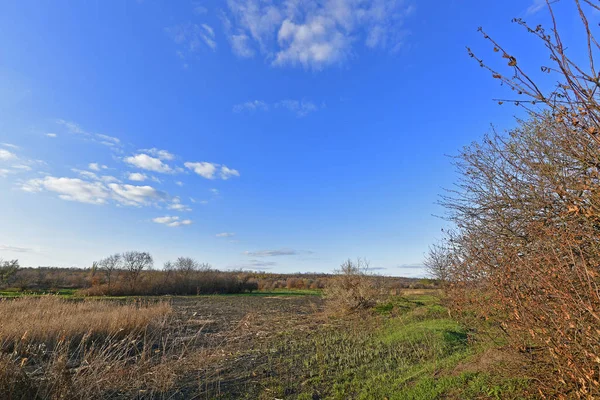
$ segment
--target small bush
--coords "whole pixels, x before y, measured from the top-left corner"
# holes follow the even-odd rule
[[[336,271],[337,275],[332,278],[325,289],[324,294],[331,307],[336,310],[341,310],[346,312],[369,308],[375,306],[378,294],[377,283],[373,276],[369,275],[369,261],[359,258],[355,262],[349,259],[340,266],[340,270]]]

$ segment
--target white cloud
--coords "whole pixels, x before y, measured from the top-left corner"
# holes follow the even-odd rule
[[[208,162],[184,162],[185,167],[193,171],[197,174],[207,179],[215,179],[217,176],[224,180],[226,180],[232,177],[239,177],[240,175],[239,171],[235,169],[230,168],[225,165],[216,164]]]
[[[50,138],[56,138],[57,136],[57,134],[53,133],[47,133],[44,135]]]
[[[76,178],[60,178],[49,176],[43,178],[33,179],[28,181],[21,186],[22,190],[29,192],[39,192],[45,190],[58,193],[60,198],[64,200],[81,202],[91,204],[104,204],[112,197],[110,192],[101,182],[89,182]]]
[[[30,171],[33,169],[28,165],[22,164],[18,164],[16,165],[12,165],[11,168],[17,170],[26,171]]]
[[[181,201],[179,197],[174,197],[171,204],[166,208],[177,211],[192,211],[192,210],[189,206],[182,204],[181,205]]]
[[[4,168],[0,168],[0,177],[4,178],[10,175],[11,174],[15,173],[16,171]]]
[[[180,181],[177,181],[174,183],[178,186],[183,187],[184,185],[184,183]]]
[[[105,175],[100,177],[100,180],[106,183],[118,182],[122,182],[120,180],[115,177],[111,176],[110,176]]]
[[[112,183],[107,186],[113,191],[115,200],[122,204],[138,206],[143,205],[147,205],[153,202],[164,200],[167,198],[166,193],[159,191],[152,187],[147,185],[145,186],[140,186]]]
[[[13,153],[9,151],[4,149],[0,149],[0,161],[7,161],[16,160],[18,157]]]
[[[217,196],[220,194],[219,190],[215,188],[212,188],[208,190],[214,195]]]
[[[168,226],[171,227],[177,227],[185,225],[189,225],[192,224],[192,220],[188,219],[182,220],[180,220],[180,218],[176,216],[166,216],[162,217],[158,217],[153,219],[152,221],[159,224],[163,224]]]
[[[97,163],[91,163],[87,165],[90,170],[97,171],[99,171],[103,169],[107,169],[109,168],[105,165],[101,165]]]
[[[278,42],[281,48],[273,61],[273,65],[295,65],[300,64],[306,68],[312,67],[318,69],[328,65],[343,61],[349,54],[351,41],[349,36],[337,29],[336,20],[322,16],[317,16],[303,24],[296,24],[288,19],[284,20],[278,32]]]
[[[107,182],[113,182],[117,178],[107,176],[99,178],[91,172],[87,171],[78,171],[87,177],[97,179],[93,182],[75,178],[59,177],[47,176],[43,178],[32,179],[22,184],[21,189],[28,192],[38,192],[47,191],[57,193],[61,199],[91,204],[105,204],[112,200],[120,204],[126,205],[137,206],[148,205],[157,202],[166,200],[168,197],[166,193],[157,190],[149,186],[137,186],[112,183],[104,184]]]
[[[183,211],[188,212],[193,210],[190,207],[180,203],[172,203],[174,204],[170,204],[167,208],[171,210],[179,211]]]
[[[128,178],[128,179],[132,181],[136,181],[141,182],[146,180],[147,178],[147,176],[145,174],[141,173],[129,173]]]
[[[175,155],[166,150],[163,150],[155,148],[150,148],[152,149],[144,149],[138,150],[143,153],[149,154],[158,158],[161,160],[171,161],[171,160],[175,159]]]
[[[7,143],[0,143],[1,146],[9,148],[16,150],[20,148],[19,146],[13,144]]]
[[[401,45],[405,34],[403,26],[404,20],[414,12],[415,7],[401,0],[325,0],[285,1],[274,5],[271,1],[251,0],[227,0],[229,14],[221,18],[233,52],[240,57],[251,57],[258,51],[275,66],[300,65],[305,68],[318,69],[341,62],[355,55],[355,47],[361,42],[370,48],[394,49]]]
[[[227,238],[235,236],[235,233],[226,232],[222,232],[215,235],[217,237]]]
[[[245,111],[253,112],[256,111],[269,111],[269,105],[263,101],[259,100],[252,100],[254,101],[249,101],[240,104],[234,105],[233,110],[234,112],[239,113]]]
[[[218,164],[214,164],[209,162],[184,162],[185,167],[193,171],[197,174],[207,179],[213,179],[218,167]]]
[[[233,176],[238,177],[240,176],[239,172],[235,169],[231,169],[224,165],[221,166],[221,171],[220,173],[221,179],[226,180]]]
[[[172,172],[171,167],[164,163],[158,158],[152,157],[146,154],[138,154],[134,156],[127,157],[123,160],[127,163],[135,166],[139,168],[151,171],[163,173],[168,173]]]
[[[72,171],[76,173],[85,178],[95,180],[99,180],[99,177],[94,173],[89,171],[81,170],[73,168]]]

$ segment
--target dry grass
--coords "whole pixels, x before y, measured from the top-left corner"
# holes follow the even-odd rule
[[[130,397],[142,386],[151,392],[169,390],[174,383],[173,376],[167,369],[180,357],[181,346],[176,346],[170,336],[173,331],[170,323],[171,306],[166,303],[143,304],[100,301],[71,301],[52,296],[46,296],[39,298],[24,298],[0,301],[0,398],[5,399],[112,398],[121,396]]]
[[[171,307],[168,303],[142,304],[122,304],[104,301],[71,301],[53,296],[44,296],[39,298],[23,298],[0,301],[0,314],[3,318],[0,322],[0,343],[14,342],[16,340],[23,342],[40,342],[49,343],[60,339],[65,340],[79,339],[85,335],[93,337],[114,335],[118,333],[127,334],[145,329],[150,323],[165,318],[171,311]]]

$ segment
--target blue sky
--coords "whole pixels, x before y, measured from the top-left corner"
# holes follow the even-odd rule
[[[421,276],[420,264],[429,244],[439,237],[444,222],[432,215],[443,213],[435,203],[443,187],[450,187],[455,178],[448,156],[489,131],[490,122],[503,129],[514,125],[515,108],[501,107],[490,99],[505,92],[466,55],[465,45],[485,53],[490,51],[476,31],[478,25],[531,56],[536,54],[522,32],[509,21],[515,16],[543,22],[547,17],[539,2],[340,0],[271,2],[266,0],[194,1],[5,1],[0,5],[0,196],[1,217],[0,258],[19,258],[24,265],[90,266],[92,261],[115,252],[134,249],[151,251],[158,266],[179,255],[191,256],[221,269],[241,268],[279,272],[333,271],[347,257],[366,256],[378,272],[391,275]]]

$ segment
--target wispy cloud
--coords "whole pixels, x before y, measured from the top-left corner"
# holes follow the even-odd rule
[[[216,51],[217,45],[214,29],[209,25],[205,23],[199,24],[201,25],[190,23],[183,23],[164,29],[178,47],[176,54],[183,60],[187,60],[191,56],[199,51],[204,47],[206,47],[213,51]],[[188,67],[187,62],[183,66]]]
[[[298,66],[318,70],[331,65],[342,63],[355,53],[355,47],[362,42],[367,48],[381,48],[393,51],[402,45],[406,34],[403,22],[415,11],[415,7],[401,0],[376,0],[367,2],[360,0],[326,0],[288,1],[275,4],[269,1],[251,0],[227,0],[228,12],[222,17],[224,28],[233,52],[240,57],[251,57],[258,53],[262,54],[268,62],[276,66]]]
[[[532,15],[537,13],[543,9],[547,5],[546,0],[533,0],[533,1],[526,11],[526,15]]]
[[[269,270],[278,265],[278,263],[272,261],[254,260],[250,260],[244,263],[234,264],[228,266],[229,269],[248,270]]]
[[[286,109],[294,113],[299,117],[303,117],[309,114],[309,113],[317,111],[318,107],[313,103],[309,101],[301,100],[293,100],[287,99],[289,100],[284,100],[276,103],[276,107],[281,107]]]
[[[66,128],[69,133],[76,135],[80,135],[88,140],[90,140],[104,145],[115,149],[119,149],[121,145],[121,141],[118,138],[104,134],[95,133],[84,130],[80,125],[74,122],[61,119],[57,119],[56,123]]]
[[[18,157],[13,153],[9,151],[4,149],[0,149],[0,161],[12,161],[17,159]]]
[[[226,232],[222,232],[215,235],[216,237],[225,238],[229,238],[235,236],[235,233]]]
[[[163,224],[169,227],[177,227],[186,225],[190,225],[192,224],[192,220],[188,219],[181,220],[179,217],[175,216],[166,216],[162,217],[158,217],[153,219],[152,221],[159,224]]]
[[[88,164],[88,166],[89,169],[95,171],[99,171],[104,170],[109,168],[105,165],[101,165],[97,163],[92,163]]]
[[[303,117],[313,112],[317,111],[320,107],[311,101],[303,100],[286,99],[284,100],[278,101],[271,104],[261,100],[254,100],[234,105],[233,108],[233,112],[238,113],[244,113],[242,112],[253,113],[259,111],[267,112],[273,108],[278,109],[283,109],[291,112],[298,117]]]
[[[239,171],[229,168],[225,165],[223,165],[207,162],[185,162],[184,165],[187,168],[191,170],[198,175],[210,180],[217,178],[217,177],[221,179],[226,180],[232,177],[239,177],[240,175]]]
[[[254,101],[249,101],[239,104],[233,106],[233,111],[237,113],[244,112],[267,111],[269,110],[269,106],[266,102],[259,100],[252,100]]]
[[[0,245],[0,251],[12,252],[23,253],[30,253],[37,252],[33,249],[29,248],[21,247],[6,245]]]
[[[173,198],[172,202],[167,208],[171,210],[179,211],[183,211],[187,212],[188,211],[192,211],[192,210],[189,206],[182,204],[180,198],[178,197],[174,197],[176,198]]]
[[[292,249],[276,249],[274,250],[248,251],[245,251],[244,254],[251,257],[267,257],[286,256],[304,254],[311,254],[314,252],[308,251],[300,251]]]
[[[155,148],[150,148],[152,149],[143,149],[139,150],[139,152],[148,154],[158,158],[162,160],[170,161],[175,159],[175,155],[166,150],[159,149]]]
[[[46,133],[45,136],[51,138],[56,138],[57,136],[57,134],[55,133]]]

